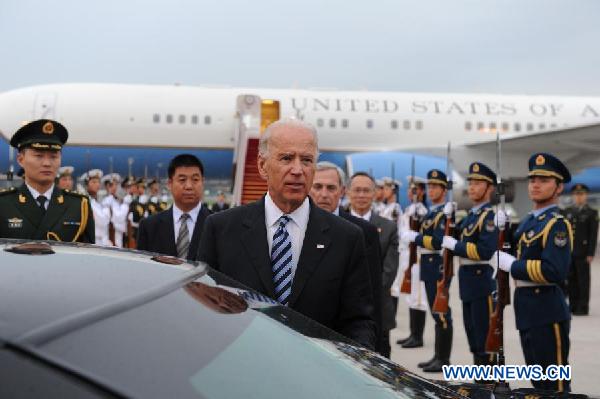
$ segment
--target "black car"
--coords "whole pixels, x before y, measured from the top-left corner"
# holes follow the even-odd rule
[[[174,398],[423,398],[490,397],[491,387],[471,384],[451,385],[427,380],[323,327],[290,309],[244,287],[202,264],[185,263],[181,260],[143,252],[104,248],[88,245],[0,240],[0,398],[105,397]],[[512,392],[515,398],[530,395],[535,391],[525,389]],[[548,394],[535,397],[555,397]]]

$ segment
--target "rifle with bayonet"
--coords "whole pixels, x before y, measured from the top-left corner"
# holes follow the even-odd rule
[[[510,304],[510,294],[509,277],[508,273],[503,270],[498,269],[496,273],[497,290],[496,307],[490,318],[490,323],[487,337],[485,341],[485,351],[496,355],[496,364],[503,367],[505,363],[504,354],[504,308]],[[506,193],[500,168],[501,160],[500,136],[496,132],[496,171],[497,193],[500,198],[498,207],[506,216]],[[506,222],[502,225],[498,226],[499,231],[498,238],[498,250],[510,252],[510,240],[505,237],[510,227],[510,221],[507,216]],[[499,380],[494,383],[493,394],[504,394],[510,392],[510,388],[507,382],[503,380]]]
[[[443,251],[443,272],[442,279],[437,281],[437,289],[432,311],[438,313],[447,313],[449,309],[449,288],[451,280],[453,276],[453,252],[445,248]],[[447,149],[447,163],[446,172],[448,181],[447,184],[448,201],[453,204],[453,186],[451,164],[451,145],[449,141]],[[453,209],[451,214],[446,216],[444,236],[454,236],[455,218],[455,210]]]
[[[503,327],[503,318],[504,308],[510,304],[509,274],[502,270],[498,269],[496,274],[497,284],[497,300],[495,308],[491,316],[485,348],[486,352],[496,354],[496,363],[499,365],[505,365],[504,350]],[[506,216],[505,190],[505,186],[501,178],[501,146],[499,136],[497,133],[496,155],[497,181],[497,194],[500,199],[498,207]],[[510,230],[509,226],[510,222],[507,217],[506,224],[498,226],[499,230],[497,249],[500,251],[510,252],[510,241],[506,236]]]
[[[411,242],[409,245],[409,261],[408,266],[404,273],[400,291],[401,293],[410,294],[411,292],[411,279],[412,267],[417,261],[417,246],[415,242]],[[411,194],[411,202],[414,208],[418,202],[417,195],[417,191],[415,179],[415,156],[412,157],[410,186]],[[409,229],[419,232],[421,223],[417,215],[413,213],[410,217]]]

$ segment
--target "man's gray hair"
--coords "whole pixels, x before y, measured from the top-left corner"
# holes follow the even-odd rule
[[[316,164],[316,170],[319,171],[330,170],[334,170],[337,172],[340,186],[343,187],[345,186],[346,178],[344,171],[338,166],[335,164],[331,162],[327,161],[321,161]]]
[[[316,149],[316,155],[318,158],[318,138],[317,131],[314,126],[307,122],[295,118],[287,117],[278,120],[270,124],[265,130],[261,137],[260,136],[258,151],[259,149],[259,155],[264,158],[268,157],[268,143],[273,131],[284,126],[286,126],[304,129],[308,131],[313,135]]]

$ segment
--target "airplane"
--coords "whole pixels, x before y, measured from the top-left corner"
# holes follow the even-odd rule
[[[244,164],[240,160],[249,149],[246,139],[257,137],[267,121],[285,117],[300,118],[313,124],[319,132],[320,160],[328,160],[347,167],[347,156],[356,152],[373,152],[367,163],[373,169],[382,158],[383,150],[419,155],[420,163],[427,164],[446,156],[447,141],[452,141],[452,159],[457,174],[464,174],[472,160],[479,160],[495,167],[495,140],[497,132],[502,140],[502,172],[504,178],[515,182],[517,189],[525,184],[527,158],[532,152],[545,151],[558,155],[573,172],[600,165],[600,98],[516,95],[377,92],[367,91],[342,91],[327,89],[278,89],[201,86],[108,84],[101,83],[66,83],[33,86],[0,93],[0,155],[0,170],[7,170],[14,165],[14,152],[8,148],[10,137],[25,122],[40,118],[54,119],[64,124],[70,132],[69,141],[63,152],[63,165],[73,165],[80,172],[95,168],[127,174],[164,176],[169,159],[184,150],[200,157],[205,164],[206,179],[220,179],[233,182],[234,194],[244,177]],[[410,175],[410,162],[405,160],[383,168],[400,176]],[[239,188],[236,196],[239,203]]]

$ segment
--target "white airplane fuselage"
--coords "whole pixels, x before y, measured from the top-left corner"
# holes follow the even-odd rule
[[[226,88],[108,84],[84,84],[75,83],[36,86],[0,93],[0,134],[4,137],[1,152],[12,135],[24,122],[40,118],[56,119],[69,129],[69,147],[74,148],[73,156],[91,166],[103,167],[106,161],[99,158],[114,155],[115,166],[128,151],[144,151],[146,164],[156,162],[161,156],[151,156],[154,149],[220,151],[226,158],[236,142],[236,100],[239,95],[251,94],[280,102],[281,116],[299,117],[315,125],[319,133],[319,145],[322,153],[346,153],[359,151],[420,150],[445,148],[449,140],[456,146],[493,140],[495,136],[526,134],[600,122],[600,97],[560,97],[513,95],[416,93],[246,88]],[[106,151],[99,156],[89,150],[103,147]],[[0,168],[6,167],[6,156],[2,154]]]

